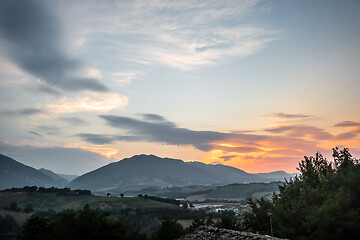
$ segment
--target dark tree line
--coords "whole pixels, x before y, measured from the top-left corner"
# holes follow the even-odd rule
[[[249,231],[258,231],[262,233],[269,234],[271,229],[270,222],[270,216],[272,221],[274,236],[283,237],[293,239],[360,239],[360,166],[359,161],[352,156],[347,148],[340,150],[336,148],[333,151],[333,162],[328,162],[319,152],[314,156],[304,158],[299,164],[298,170],[300,171],[301,175],[290,180],[279,186],[280,194],[272,196],[274,201],[270,202],[263,199],[255,200],[248,200],[252,209],[251,213],[246,214],[244,225]]]
[[[131,227],[124,216],[120,215],[112,217],[106,212],[99,209],[92,209],[86,204],[83,209],[78,211],[70,210],[64,210],[51,218],[48,217],[38,216],[33,217],[28,220],[23,228],[21,233],[18,237],[19,240],[65,240],[79,240],[83,239],[90,240],[106,239],[121,240],[169,240],[181,237],[185,232],[181,225],[176,220],[172,220],[168,217],[165,217],[158,225],[156,231],[151,235],[147,235],[140,233],[139,229],[135,229]],[[9,224],[8,228],[12,230],[13,225]],[[19,229],[14,229],[15,233]]]
[[[49,188],[33,186],[24,186],[26,187],[19,188],[15,188],[5,189],[0,192],[23,192],[32,193],[36,192],[47,193],[57,193],[57,195],[91,195],[91,191],[89,190],[82,190],[80,189],[72,190],[69,188],[57,188],[53,187]]]

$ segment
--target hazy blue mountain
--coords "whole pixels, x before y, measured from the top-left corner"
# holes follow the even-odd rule
[[[33,168],[18,162],[13,159],[6,156],[0,154],[0,189],[12,188],[12,187],[35,186],[42,186],[47,187],[56,186],[56,182],[52,178],[45,174]]]
[[[120,161],[112,163],[83,175],[73,180],[68,186],[72,188],[88,189],[97,192],[103,192],[105,191],[116,192],[152,187],[178,186],[197,185],[222,184],[222,185],[234,183],[260,182],[269,181],[265,179],[280,180],[284,180],[284,176],[289,177],[291,175],[284,172],[276,174],[264,175],[250,174],[236,168],[222,165],[211,165],[198,162],[185,162],[178,159],[162,158],[152,155],[137,155],[130,158],[126,158]]]
[[[63,178],[69,182],[70,182],[76,178],[80,176],[79,175],[75,175],[63,174],[56,173],[57,175]]]
[[[67,186],[69,182],[68,180],[67,180],[55,173],[50,170],[49,170],[42,168],[41,169],[37,169],[41,172],[49,176],[50,177],[55,181],[56,185],[54,186],[59,187],[61,187],[62,188]]]

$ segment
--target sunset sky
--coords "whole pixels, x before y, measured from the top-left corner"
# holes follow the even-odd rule
[[[330,159],[332,147],[348,147],[353,156],[360,158],[360,1],[354,0],[251,1],[241,0],[172,1],[166,0],[136,1],[64,0],[58,1],[16,0],[1,0],[0,8],[0,152],[32,167],[49,169],[58,173],[81,174],[118,160],[138,154],[149,154],[192,161],[233,166],[248,172],[266,172],[282,170],[293,174],[304,155],[314,155],[318,150]]]

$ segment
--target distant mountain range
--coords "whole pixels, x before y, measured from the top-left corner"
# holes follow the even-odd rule
[[[69,185],[70,188],[88,189],[97,192],[103,192],[107,191],[114,192],[121,192],[130,190],[154,187],[180,186],[195,185],[206,185],[215,184],[224,185],[234,183],[263,182],[280,181],[284,181],[284,177],[288,179],[295,176],[281,171],[269,173],[251,174],[236,168],[222,165],[221,164],[213,165],[196,162],[185,162],[178,159],[162,158],[152,155],[137,155],[130,158],[126,158],[120,161],[112,163],[98,169],[85,174],[73,180]]]
[[[76,178],[74,175],[60,175],[46,169],[41,169],[37,170],[16,161],[15,160],[0,154],[0,189],[28,186],[63,187],[69,187],[73,189],[87,189],[96,192],[121,192],[129,190],[135,191],[151,187],[186,186],[193,185],[212,185],[210,184],[224,185],[234,183],[263,182],[280,181],[291,178],[295,174],[289,174],[282,171],[268,173],[250,174],[236,168],[219,164],[215,165],[206,164],[199,162],[185,162],[178,159],[162,158],[152,155],[137,155],[130,158],[126,158],[118,162],[114,162]]]

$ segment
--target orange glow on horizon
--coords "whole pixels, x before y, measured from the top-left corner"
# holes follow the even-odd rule
[[[92,152],[97,153],[103,156],[108,159],[110,159],[114,157],[118,152],[118,150],[112,148],[104,147],[96,147],[84,146],[80,146],[79,148]]]

